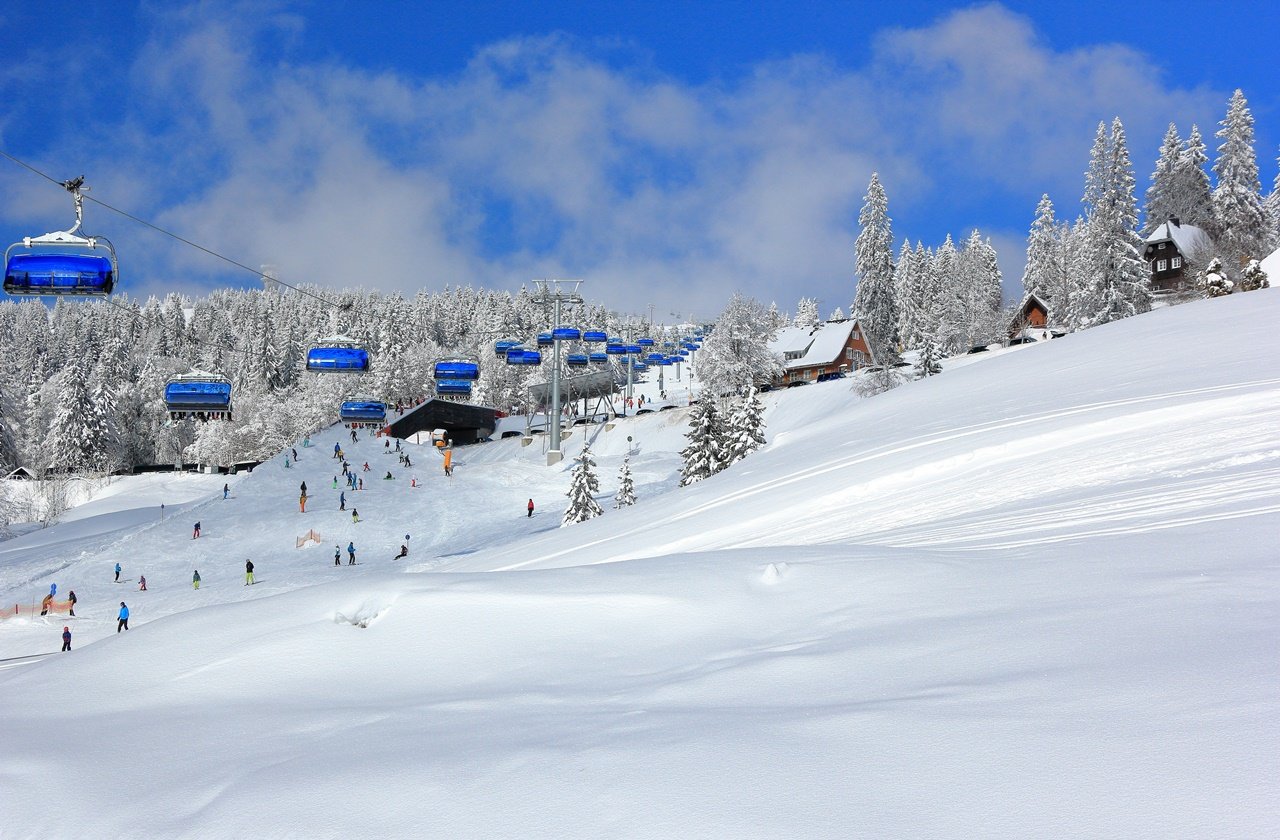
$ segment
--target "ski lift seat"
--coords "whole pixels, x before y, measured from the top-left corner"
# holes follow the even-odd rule
[[[54,252],[21,252],[12,254],[7,258],[3,287],[7,294],[20,295],[107,296],[111,294],[115,281],[115,265],[110,257],[103,254]]]

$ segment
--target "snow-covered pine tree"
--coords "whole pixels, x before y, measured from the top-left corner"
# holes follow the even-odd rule
[[[709,477],[723,469],[724,464],[722,452],[724,433],[719,412],[716,407],[714,397],[710,391],[704,390],[699,400],[690,412],[689,430],[686,434],[687,443],[681,454],[683,462],[680,486],[686,486]]]
[[[619,486],[615,496],[615,509],[619,509],[636,504],[635,486],[629,464],[629,456],[625,456],[619,470]]]
[[[1268,243],[1268,220],[1262,206],[1261,188],[1254,144],[1254,121],[1242,91],[1237,89],[1231,98],[1226,116],[1216,136],[1223,139],[1213,168],[1218,181],[1213,193],[1213,203],[1218,229],[1215,243],[1225,258],[1225,267],[1229,275],[1238,276],[1240,267],[1250,259],[1260,259],[1266,256],[1265,250]]]
[[[856,256],[857,289],[851,312],[864,331],[873,355],[879,364],[887,364],[895,360],[898,337],[898,316],[894,302],[893,265],[893,239],[886,195],[877,174],[873,172],[859,217],[860,231],[855,244]]]
[[[93,469],[95,460],[95,444],[102,432],[98,424],[98,414],[89,391],[87,377],[81,365],[74,362],[51,382],[54,407],[50,424],[43,442],[43,460],[49,469],[58,472],[84,472]]]
[[[914,370],[917,378],[923,378],[935,375],[942,372],[941,360],[942,354],[935,339],[931,336],[925,336],[920,346],[920,351],[918,360]]]
[[[755,389],[751,388],[735,407],[729,421],[723,458],[725,467],[733,465],[766,443],[764,432],[763,404],[759,399]]]
[[[898,332],[901,345],[906,349],[912,349],[919,346],[922,320],[921,305],[918,295],[920,290],[919,269],[914,253],[908,240],[904,239],[900,249],[894,273],[894,290],[895,308],[898,314]]]
[[[843,308],[838,306],[832,313],[829,320],[835,322],[845,320],[845,316]]]
[[[1204,292],[1210,298],[1227,296],[1232,292],[1233,282],[1227,278],[1221,260],[1215,256],[1197,278],[1197,284]]]
[[[797,305],[797,310],[793,322],[794,326],[802,328],[811,328],[817,326],[821,321],[817,300],[809,297],[801,297]]]
[[[1258,260],[1250,260],[1241,273],[1240,290],[1244,292],[1268,288],[1270,285],[1268,276]]]
[[[1277,174],[1273,183],[1273,187],[1264,204],[1270,223],[1270,241],[1268,247],[1273,251],[1280,246],[1280,156],[1277,156]]]
[[[1168,199],[1171,206],[1171,215],[1178,217],[1181,224],[1189,224],[1199,228],[1211,237],[1216,237],[1218,228],[1213,203],[1211,184],[1205,167],[1208,162],[1207,149],[1198,127],[1193,124],[1186,145],[1176,164],[1172,185]]]
[[[1183,153],[1183,144],[1178,134],[1175,123],[1170,122],[1159,151],[1159,156],[1145,196],[1144,233],[1149,233],[1170,218],[1178,217],[1178,209],[1175,203],[1177,166]]]
[[[754,299],[734,293],[698,352],[698,376],[708,397],[722,393],[740,393],[758,383],[770,383],[782,374],[781,358],[768,348],[775,334],[770,325],[770,318],[763,306]]]
[[[1137,212],[1133,174],[1122,123],[1116,117],[1112,123],[1110,137],[1105,135],[1105,127],[1100,123],[1086,179],[1087,218],[1085,232],[1085,249],[1088,255],[1088,283],[1071,303],[1077,329],[1106,323],[1149,310],[1151,299],[1147,266],[1141,257],[1141,240],[1136,233]]]
[[[590,453],[589,444],[584,443],[581,454],[575,459],[576,463],[571,473],[571,485],[567,493],[569,504],[562,518],[562,526],[594,518],[602,514],[603,510],[592,494],[599,492],[598,479],[594,470],[596,464]]]
[[[948,355],[967,351],[968,319],[966,309],[966,295],[960,262],[960,255],[948,233],[943,243],[934,254],[933,269],[934,295],[932,300],[933,328],[929,335],[936,341],[943,352]]]

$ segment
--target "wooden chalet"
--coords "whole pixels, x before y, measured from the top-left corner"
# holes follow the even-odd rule
[[[1008,339],[1035,337],[1034,333],[1043,333],[1043,338],[1048,338],[1050,331],[1049,310],[1047,304],[1039,297],[1033,293],[1028,293],[1017,309],[1008,326]]]
[[[856,370],[876,362],[857,320],[847,319],[821,323],[813,327],[783,327],[768,347],[771,351],[782,357],[784,369],[782,375],[772,383],[772,387],[784,387],[799,383],[810,383]]]
[[[1178,291],[1194,279],[1187,273],[1187,261],[1189,257],[1206,254],[1212,249],[1212,242],[1203,230],[1195,226],[1180,224],[1179,219],[1174,217],[1158,226],[1144,240],[1143,256],[1149,265],[1151,290],[1158,294]]]

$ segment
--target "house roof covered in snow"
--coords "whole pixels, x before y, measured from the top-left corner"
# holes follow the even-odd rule
[[[1169,220],[1162,223],[1143,240],[1147,244],[1152,244],[1170,240],[1184,257],[1197,249],[1211,247],[1211,241],[1209,237],[1201,228],[1186,224],[1180,224],[1175,220]]]
[[[1272,286],[1280,286],[1280,250],[1279,248],[1261,261],[1261,266],[1268,278]]]
[[[779,329],[769,348],[773,352],[783,356],[784,368],[788,370],[830,364],[838,359],[857,323],[854,319],[821,323],[814,327],[786,327]]]

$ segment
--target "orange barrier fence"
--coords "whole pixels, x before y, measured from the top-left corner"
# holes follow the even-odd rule
[[[0,620],[18,617],[39,617],[43,609],[40,602],[34,602],[30,605],[15,604],[10,608],[0,609]],[[69,600],[63,601],[54,600],[48,604],[48,615],[69,613],[72,605]]]
[[[309,541],[320,544],[321,540],[321,535],[313,529],[305,534],[297,538],[295,548],[301,548]]]

